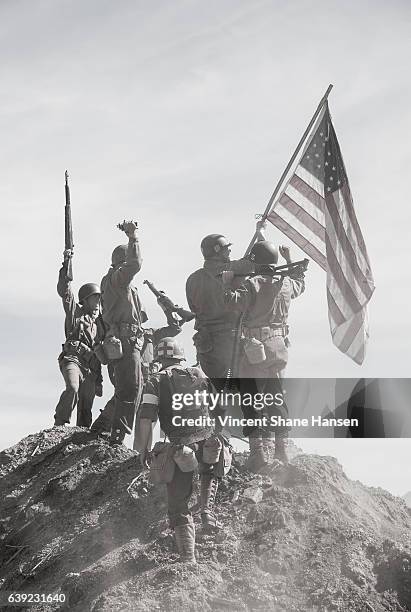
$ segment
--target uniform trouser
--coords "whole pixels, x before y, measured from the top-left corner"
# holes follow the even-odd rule
[[[173,479],[167,486],[168,512],[170,527],[173,528],[178,525],[193,524],[193,519],[189,507],[189,501],[192,494],[193,480],[194,472],[182,472],[176,463]],[[202,459],[203,447],[204,441],[196,443],[196,457],[199,465],[200,479],[203,475],[207,475],[213,473],[213,466],[209,464],[204,463]]]
[[[212,348],[206,352],[202,352],[198,349],[198,357],[201,367],[208,378],[210,378],[219,392],[223,385],[228,372],[232,364],[234,341],[234,336],[233,332],[230,328],[229,330],[222,330],[218,332],[209,332],[210,341]]]
[[[113,432],[119,432],[122,438],[127,433],[131,433],[133,427],[136,409],[140,401],[143,382],[142,377],[140,352],[133,341],[126,339],[122,339],[123,357],[112,362],[114,373],[115,390],[114,401]]]
[[[277,399],[270,401],[270,405],[264,406],[258,411],[251,406],[242,405],[242,410],[244,417],[248,419],[259,418],[266,416],[268,420],[268,424],[267,428],[260,428],[257,426],[245,426],[242,433],[248,437],[254,430],[254,437],[272,438],[272,431],[276,434],[286,434],[290,428],[282,426],[275,427],[269,425],[270,417],[276,417],[289,418],[288,409],[283,392],[281,380],[281,375],[284,370],[283,364],[280,369],[268,361],[265,361],[259,364],[250,364],[245,354],[243,352],[240,358],[239,375],[240,373],[239,384],[241,394],[267,394]]]
[[[62,425],[69,422],[73,411],[77,404],[77,418],[76,425],[84,427],[89,427],[92,421],[92,407],[95,395],[95,383],[96,379],[94,373],[86,374],[77,363],[63,359],[60,363],[60,369],[65,380],[66,388],[63,392],[56,407],[55,416],[55,425]]]

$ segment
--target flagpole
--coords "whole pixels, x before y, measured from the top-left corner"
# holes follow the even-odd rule
[[[324,105],[327,100],[333,86],[334,85],[330,84],[320,102],[312,118],[298,144],[288,164],[280,178],[276,186],[274,191],[269,200],[264,213],[262,216],[262,220],[266,219],[272,207],[273,202],[278,194],[283,183],[288,173],[308,135],[314,124]],[[258,236],[258,232],[256,231],[245,253],[244,257],[247,257]]]

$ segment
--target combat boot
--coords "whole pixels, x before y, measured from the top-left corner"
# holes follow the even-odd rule
[[[288,459],[286,444],[287,437],[287,433],[281,433],[275,432],[275,451],[274,458],[280,461],[285,464],[288,464],[289,460]]]
[[[262,468],[269,464],[267,458],[265,451],[263,439],[259,437],[251,436],[249,437],[250,451],[249,457],[247,461],[246,466],[248,470],[254,472],[258,472]]]
[[[97,435],[106,434],[110,434],[112,426],[112,420],[105,415],[104,410],[100,410],[100,414],[97,418],[92,424],[90,428],[90,432]]]
[[[196,564],[197,562],[195,556],[195,530],[193,522],[188,524],[180,525],[175,526],[174,530],[175,534],[175,539],[181,562]]]
[[[272,462],[274,460],[275,454],[275,447],[274,438],[270,437],[264,437],[263,440],[263,445],[265,457],[268,462]]]
[[[223,526],[217,520],[213,511],[216,495],[218,488],[218,479],[214,476],[210,474],[202,474],[200,477],[200,498],[201,518],[204,532],[212,533],[220,530]]]
[[[117,446],[122,445],[125,437],[125,432],[119,429],[113,429],[111,433],[109,442],[110,446]]]

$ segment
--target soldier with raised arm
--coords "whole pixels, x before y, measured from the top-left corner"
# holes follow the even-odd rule
[[[115,387],[113,427],[110,439],[111,444],[122,444],[126,434],[132,433],[135,414],[142,389],[141,357],[140,353],[144,342],[144,333],[142,327],[146,317],[142,310],[137,290],[132,284],[133,277],[140,271],[142,262],[137,234],[137,224],[132,221],[122,223],[119,227],[129,238],[128,244],[116,246],[112,254],[112,264],[108,272],[101,281],[103,319],[108,329],[105,344],[106,353],[113,370],[113,379]]]
[[[98,285],[93,283],[87,283],[80,288],[77,303],[71,288],[72,275],[67,273],[71,265],[72,251],[65,249],[64,254],[64,260],[59,273],[57,288],[58,295],[62,298],[63,307],[65,312],[65,330],[66,340],[58,360],[59,364],[66,386],[57,405],[54,420],[55,425],[63,425],[69,423],[73,410],[77,405],[77,426],[89,427],[92,420],[92,407],[95,395],[102,396],[102,384],[101,365],[95,354],[94,350],[104,337],[104,326],[100,311],[100,289]]]

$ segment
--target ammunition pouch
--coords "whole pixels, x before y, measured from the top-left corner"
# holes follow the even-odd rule
[[[211,335],[207,329],[204,328],[196,332],[193,337],[193,341],[195,346],[197,350],[197,353],[202,354],[210,352],[213,348],[213,344]]]
[[[166,484],[171,482],[174,476],[175,468],[174,455],[176,448],[169,443],[165,442],[157,442],[154,447],[152,453],[152,459],[150,464],[149,479],[152,484]]]
[[[97,374],[100,370],[100,362],[92,350],[86,345],[80,341],[76,340],[67,340],[63,346],[63,355],[68,357],[72,356],[78,358],[80,362],[93,372]]]
[[[121,340],[114,336],[107,336],[102,343],[102,347],[106,356],[108,360],[117,360],[122,358],[123,354]]]
[[[118,333],[120,339],[125,339],[136,346],[140,350],[144,347],[144,330],[139,325],[132,323],[120,322],[118,325]]]
[[[266,326],[255,328],[243,328],[243,334],[246,339],[244,349],[250,363],[254,364],[261,363],[265,360],[271,364],[279,368],[285,367],[288,361],[288,352],[287,348],[289,345],[288,337],[289,329],[288,325],[278,326],[279,327]],[[260,361],[251,361],[257,351],[255,346],[255,341],[260,342],[263,346],[265,353],[265,358]],[[249,351],[251,355],[251,360],[247,353],[247,342],[249,347]],[[254,340],[254,344],[250,344],[251,340]],[[257,359],[257,355],[254,357]]]

